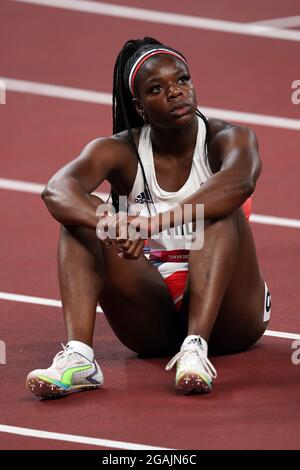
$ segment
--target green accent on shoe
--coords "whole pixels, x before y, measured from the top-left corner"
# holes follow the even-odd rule
[[[45,380],[49,382],[67,389],[72,385],[72,381],[74,373],[90,369],[92,368],[92,365],[85,365],[87,366],[82,366],[70,368],[71,369],[66,370],[61,378],[61,381],[58,381],[48,376],[44,376],[40,375],[39,378],[43,380]]]
[[[86,365],[88,366],[73,367],[64,372],[63,376],[61,377],[61,381],[62,383],[67,385],[70,386],[72,385],[72,380],[74,373],[90,369],[92,368],[92,365]]]
[[[52,384],[62,388],[66,390],[70,389],[69,388],[69,386],[62,383],[52,378],[47,376],[39,375],[38,378],[47,382],[52,383]]]

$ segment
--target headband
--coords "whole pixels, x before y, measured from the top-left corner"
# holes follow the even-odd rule
[[[158,54],[168,54],[176,57],[183,61],[187,67],[187,63],[183,56],[176,52],[165,48],[154,48],[141,54],[138,58],[134,63],[129,74],[129,88],[133,96],[134,92],[134,82],[137,74],[140,68],[146,60],[147,60],[151,57]]]

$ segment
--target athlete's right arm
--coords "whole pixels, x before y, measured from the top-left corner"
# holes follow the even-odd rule
[[[124,142],[114,138],[99,138],[87,144],[78,157],[59,170],[49,181],[42,193],[42,197],[51,215],[58,221],[64,225],[79,225],[96,229],[97,221],[95,206],[89,196],[102,182],[115,172],[119,173],[119,168],[121,160],[120,153],[124,152]]]

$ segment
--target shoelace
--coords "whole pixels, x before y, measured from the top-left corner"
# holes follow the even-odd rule
[[[211,378],[216,378],[217,374],[216,370],[209,359],[207,357],[199,347],[194,345],[187,345],[173,357],[166,366],[166,370],[171,370],[176,363],[178,361],[184,358],[186,365],[192,365],[195,358],[194,357],[195,353],[201,360],[202,364],[205,371],[209,376]]]
[[[57,353],[53,360],[53,362],[52,366],[54,366],[63,369],[65,366],[69,358],[74,352],[73,350],[69,350],[64,344],[61,344],[63,350]]]

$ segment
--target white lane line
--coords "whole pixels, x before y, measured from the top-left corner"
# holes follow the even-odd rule
[[[18,192],[23,192],[40,195],[44,188],[45,188],[45,184],[42,184],[17,180],[10,179],[0,178],[0,189],[17,191]],[[97,195],[104,200],[108,199],[109,193],[97,192],[92,193]]]
[[[6,90],[14,92],[27,93],[37,95],[63,99],[74,100],[111,106],[112,102],[112,98],[111,94],[107,93],[55,85],[29,81],[9,78],[10,77],[0,77],[5,82]],[[251,124],[285,129],[300,130],[300,120],[283,117],[244,112],[206,107],[200,107],[201,111],[208,116],[225,120]]]
[[[300,130],[300,120],[282,117],[267,115],[252,113],[241,112],[232,110],[224,110],[216,108],[212,108],[204,107],[200,106],[200,110],[209,117],[213,117],[227,121],[236,121],[240,123],[244,123],[277,128],[296,130]]]
[[[30,296],[26,295],[14,294],[4,292],[0,292],[0,299],[3,300],[32,304],[45,306],[56,307],[61,308],[62,306],[61,301],[53,299],[38,297]]]
[[[37,297],[30,296],[26,295],[15,294],[4,292],[0,292],[0,300],[4,300],[9,301],[26,303],[45,306],[56,307],[61,307],[61,301],[52,299]],[[300,334],[296,333],[284,332],[278,331],[266,330],[265,335],[288,339],[300,339]],[[98,305],[97,312],[102,313],[104,312]]]
[[[1,77],[5,84],[6,90],[17,92],[26,93],[63,99],[81,101],[88,103],[95,103],[107,105],[112,105],[112,98],[111,94],[82,89],[49,84],[29,81],[25,80],[12,79],[7,77]]]
[[[264,334],[264,335],[269,336],[281,338],[286,339],[292,339],[292,340],[296,339],[300,339],[300,334],[294,333],[290,333],[278,331],[266,330]]]
[[[40,184],[36,183],[0,178],[0,189],[17,191],[31,193],[40,195],[45,186],[44,184]],[[264,215],[256,214],[252,214],[249,220],[253,223],[271,225],[285,227],[296,228],[300,228],[300,220],[287,218]],[[105,201],[106,201],[109,195],[108,193],[98,192],[93,193],[97,195]]]
[[[275,29],[253,24],[228,21],[214,19],[159,11],[104,3],[84,0],[12,0],[21,3],[26,3],[50,7],[66,9],[70,10],[116,17],[147,22],[172,25],[213,31],[270,38],[294,41],[300,41],[300,32],[295,31]]]
[[[44,184],[40,184],[36,183],[10,179],[0,178],[0,189],[17,191],[30,193],[35,194],[41,194],[45,186]]]
[[[248,24],[265,26],[269,27],[278,28],[289,28],[296,27],[300,26],[300,17],[299,15],[295,16],[286,17],[261,20],[249,23]]]
[[[263,215],[256,214],[252,214],[250,217],[250,221],[253,223],[285,227],[296,228],[300,229],[300,220],[278,217]]]
[[[24,303],[29,303],[27,304],[46,306],[60,308],[62,307],[62,304],[60,300],[31,296],[27,295],[13,294],[4,292],[0,292],[0,300],[3,300]],[[103,310],[98,306],[96,311],[103,314]]]
[[[119,441],[76,435],[59,433],[27,428],[6,425],[0,424],[0,432],[29,437],[31,437],[52,440],[56,440],[60,441],[77,443],[100,447],[104,447],[117,449],[134,450],[175,450],[169,448],[157,447],[148,445],[131,443]]]

